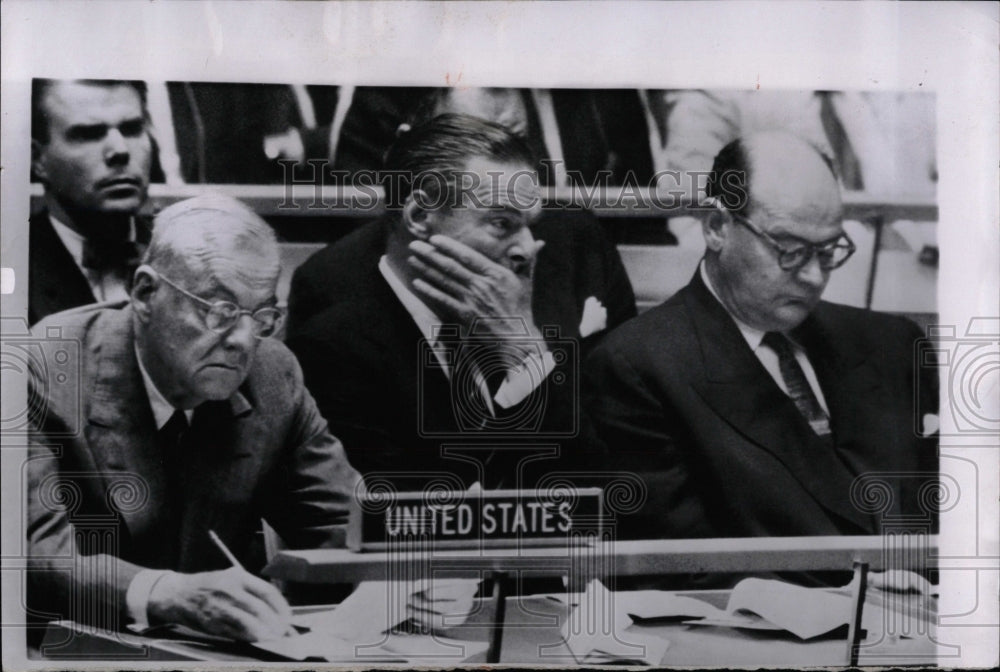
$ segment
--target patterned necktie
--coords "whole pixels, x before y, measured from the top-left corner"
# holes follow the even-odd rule
[[[808,422],[813,430],[818,436],[825,437],[831,434],[829,419],[819,402],[793,352],[792,345],[784,335],[776,332],[767,332],[761,342],[777,354],[781,376],[785,383],[789,396],[793,401],[799,411]]]

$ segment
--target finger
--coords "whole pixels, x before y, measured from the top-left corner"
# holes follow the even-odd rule
[[[461,321],[465,322],[466,310],[465,305],[456,300],[452,297],[444,293],[420,278],[415,278],[412,284],[414,290],[426,301],[431,304],[431,308],[442,314],[457,316]]]
[[[450,276],[462,284],[468,284],[475,277],[481,273],[465,266],[459,261],[444,254],[438,249],[422,241],[412,241],[409,246],[410,250],[425,263]]]
[[[410,255],[407,260],[410,266],[419,272],[424,280],[446,293],[456,298],[464,295],[467,285],[461,284],[451,277],[432,267],[427,264],[419,258]]]
[[[272,610],[264,603],[248,593],[236,593],[220,589],[202,602],[199,611],[199,619],[201,628],[208,632],[222,635],[242,641],[256,641],[281,637],[285,631]]]
[[[235,597],[232,605],[235,609],[234,615],[242,625],[246,632],[250,634],[256,639],[267,639],[281,637],[288,632],[291,624],[289,618],[283,618],[266,602],[247,592]]]
[[[259,637],[264,634],[280,636],[287,632],[291,625],[291,610],[282,596],[272,585],[240,568],[226,569],[227,581],[216,593],[221,601],[228,604],[231,612],[237,616],[247,631]]]
[[[499,265],[481,253],[454,239],[440,234],[435,234],[429,238],[429,242],[442,253],[459,262],[476,273],[484,274]]]
[[[290,625],[292,616],[290,605],[278,589],[272,584],[258,577],[245,572],[245,586],[248,592],[268,605],[282,621]]]

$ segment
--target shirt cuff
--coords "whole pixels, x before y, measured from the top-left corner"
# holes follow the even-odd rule
[[[547,350],[542,354],[533,352],[528,355],[516,371],[509,373],[494,397],[494,402],[504,409],[508,409],[520,403],[538,388],[555,367],[555,363],[552,353]]]
[[[172,572],[165,570],[144,569],[138,572],[128,586],[126,594],[126,607],[128,615],[133,622],[131,628],[140,630],[149,627],[147,609],[150,596],[155,585],[164,577]]]

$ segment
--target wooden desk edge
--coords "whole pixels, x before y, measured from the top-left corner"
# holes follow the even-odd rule
[[[572,573],[587,573],[596,577],[604,575],[628,576],[685,573],[745,573],[767,571],[809,571],[850,570],[855,561],[867,562],[873,570],[884,569],[886,558],[891,556],[886,547],[887,541],[880,536],[846,536],[842,537],[800,537],[629,541],[597,543],[591,546],[500,548],[463,550],[437,549],[423,553],[359,553],[341,549],[281,551],[264,570],[265,575],[291,581],[310,583],[331,583],[391,579],[393,574],[414,578],[425,578],[441,574],[477,576],[486,571],[526,571],[536,577],[563,576]],[[939,543],[936,535],[927,538],[927,557],[934,557]],[[393,571],[393,563],[401,563],[399,572]]]

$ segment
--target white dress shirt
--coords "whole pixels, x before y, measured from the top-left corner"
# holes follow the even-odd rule
[[[780,370],[778,355],[769,347],[762,344],[765,332],[745,324],[726,309],[755,355],[775,382],[784,393],[788,396],[788,389]],[[829,410],[814,370],[803,349],[789,337],[796,360],[802,369],[812,390],[824,411],[829,415]],[[699,268],[702,280],[716,300],[725,308],[725,304],[721,300],[712,284],[702,261]]]
[[[516,372],[508,372],[504,381],[494,397],[490,397],[485,378],[477,372],[476,379],[488,407],[492,411],[494,402],[505,409],[520,403],[551,373],[555,366],[555,362],[551,352],[545,350],[544,354],[530,353]],[[382,256],[377,267],[396,296],[413,319],[424,338],[431,344],[437,344],[438,331],[443,321],[414,294],[390,267],[386,257]],[[442,349],[435,347],[434,352],[446,375],[450,378],[451,372]],[[541,377],[534,375],[538,371],[544,372]]]
[[[50,214],[49,218],[56,233],[87,281],[97,302],[121,301],[129,298],[127,279],[119,270],[103,272],[88,268],[83,265],[83,254],[85,238],[80,234]],[[134,219],[130,224],[130,228],[128,240],[134,242],[136,238]]]

